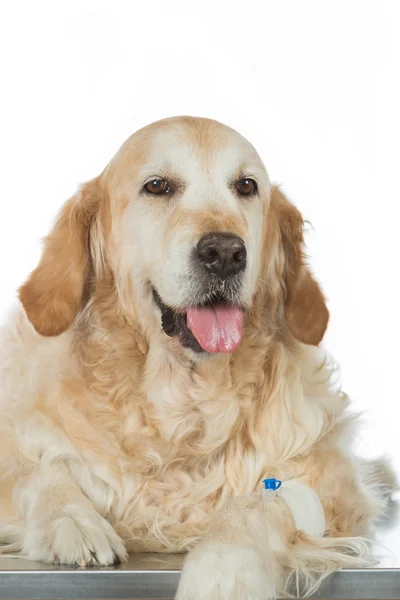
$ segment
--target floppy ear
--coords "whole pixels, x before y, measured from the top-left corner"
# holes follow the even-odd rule
[[[100,204],[100,194],[97,181],[95,178],[83,186],[63,207],[50,234],[45,239],[44,250],[39,264],[19,291],[19,297],[30,321],[38,333],[44,336],[55,336],[64,332],[72,323],[81,306],[85,283],[89,272],[90,261],[89,256],[89,230]]]
[[[288,327],[293,336],[303,343],[313,345],[317,345],[321,342],[327,327],[329,319],[329,312],[327,308],[325,298],[318,284],[313,277],[305,261],[304,248],[304,238],[303,234],[304,224],[301,214],[295,206],[291,204],[278,187],[273,186],[271,193],[271,209],[276,212],[279,224],[281,242],[283,246],[285,258],[285,285],[286,291],[285,304],[286,318]]]

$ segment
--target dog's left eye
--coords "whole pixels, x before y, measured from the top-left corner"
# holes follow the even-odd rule
[[[154,179],[145,184],[144,189],[148,192],[152,194],[165,194],[170,193],[171,189],[170,185],[166,179]]]
[[[247,178],[243,178],[236,183],[236,188],[239,194],[243,196],[249,196],[257,193],[257,184],[253,179]]]

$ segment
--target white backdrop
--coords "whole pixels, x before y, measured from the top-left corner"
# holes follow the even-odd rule
[[[196,0],[146,0],[15,1],[2,4],[0,31],[1,74],[0,117],[1,201],[0,238],[1,276],[0,312],[4,313],[21,281],[37,262],[41,239],[62,202],[74,192],[77,184],[97,174],[128,135],[149,122],[169,115],[188,114],[216,118],[239,130],[257,147],[273,180],[279,182],[314,226],[307,236],[312,265],[328,296],[332,317],[325,344],[341,365],[344,388],[354,398],[356,408],[368,411],[365,452],[394,454],[399,446],[399,356],[400,322],[398,303],[399,186],[398,175],[400,128],[400,1],[254,0]]]

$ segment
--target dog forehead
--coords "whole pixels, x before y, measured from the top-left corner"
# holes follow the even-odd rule
[[[206,175],[215,180],[220,175],[224,177],[233,175],[242,168],[248,168],[249,164],[260,167],[260,160],[254,148],[245,138],[235,131],[220,123],[206,119],[183,118],[169,120],[151,125],[147,131],[149,135],[147,158],[143,167],[150,170],[164,169],[169,170],[189,179],[194,178],[199,175]]]
[[[139,190],[147,178],[163,176],[179,179],[193,191],[195,187],[205,195],[215,192],[226,193],[228,189],[227,185],[240,176],[254,176],[268,185],[268,176],[265,168],[255,149],[244,137],[234,130],[216,121],[201,118],[185,117],[175,117],[150,124],[129,137],[110,162],[103,174],[110,190],[117,190],[114,197],[126,199],[132,193],[132,189]]]

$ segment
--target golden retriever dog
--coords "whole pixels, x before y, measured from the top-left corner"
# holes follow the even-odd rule
[[[128,552],[188,552],[177,595],[180,600],[230,599],[263,599],[290,592],[309,593],[333,569],[363,564],[369,555],[366,539],[387,503],[394,480],[384,462],[363,462],[351,451],[356,421],[348,412],[348,399],[341,390],[331,362],[319,346],[330,318],[324,295],[305,262],[302,215],[270,179],[253,145],[231,129],[207,118],[176,117],[151,124],[129,138],[99,176],[84,184],[64,205],[45,243],[40,263],[20,289],[18,305],[1,330],[0,375],[0,551],[40,561],[82,565],[107,565],[126,560]]]

